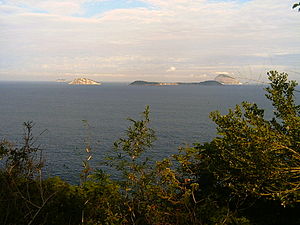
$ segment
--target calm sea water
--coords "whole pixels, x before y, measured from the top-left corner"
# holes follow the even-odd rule
[[[37,142],[44,151],[44,155],[46,159],[46,172],[52,176],[60,176],[67,180],[74,182],[78,181],[81,168],[81,162],[84,152],[85,141],[88,136],[91,140],[92,148],[94,158],[91,162],[93,167],[101,168],[100,160],[112,150],[113,142],[124,135],[124,131],[130,123],[125,119],[129,117],[138,119],[145,106],[149,104],[151,112],[151,127],[155,130],[158,139],[155,143],[154,147],[150,154],[153,158],[158,160],[173,154],[177,153],[178,146],[198,142],[210,141],[216,134],[215,126],[208,117],[210,112],[216,110],[226,113],[228,108],[243,101],[256,102],[260,106],[268,109],[267,113],[268,117],[272,110],[269,102],[264,96],[265,92],[262,86],[193,86],[147,87],[128,86],[127,84],[104,84],[100,86],[72,86],[62,83],[50,83],[0,82],[0,139],[5,138],[19,144],[23,134],[22,122],[33,120],[35,124],[34,133],[37,138]],[[84,126],[83,120],[87,120],[91,128],[87,130]],[[45,130],[44,134],[38,135]]]

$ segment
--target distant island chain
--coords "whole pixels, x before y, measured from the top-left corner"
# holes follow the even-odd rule
[[[193,82],[189,83],[179,82],[155,82],[139,81],[135,81],[130,84],[130,85],[145,86],[165,86],[184,85],[200,85],[211,86],[230,85],[239,85],[243,84],[236,79],[230,76],[224,74],[220,74],[213,80],[209,80],[201,82]]]
[[[130,84],[130,85],[143,86],[167,86],[188,85],[201,85],[210,86],[231,85],[241,85],[242,83],[236,79],[232,77],[225,74],[220,74],[213,80],[209,80],[201,82],[193,82],[189,83],[179,82],[151,82],[138,80],[131,83]],[[60,82],[67,83],[71,85],[100,85],[103,83],[86,78],[77,78],[70,82],[69,82],[64,79],[57,79],[56,82]]]

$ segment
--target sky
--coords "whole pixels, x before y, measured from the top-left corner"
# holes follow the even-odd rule
[[[103,82],[114,81],[118,82],[140,80],[154,81],[195,82],[213,79],[218,74],[223,73],[237,78],[244,82],[263,82],[267,80],[266,71],[275,70],[288,72],[290,78],[300,82],[300,12],[291,8],[295,0],[107,0],[0,0],[0,80],[23,81],[54,81],[59,78],[69,80],[79,77],[84,77]]]

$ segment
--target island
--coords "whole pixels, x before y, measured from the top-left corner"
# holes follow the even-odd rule
[[[213,80],[208,80],[206,81],[201,82],[185,83],[177,83],[180,85],[196,85],[211,86],[222,86],[223,84],[217,81]]]
[[[72,81],[67,84],[74,85],[101,85],[101,83],[87,78],[77,78]]]
[[[214,86],[219,86],[223,84],[219,82],[214,80],[210,80],[202,82],[185,83],[181,82],[154,82],[142,81],[138,80],[140,81],[135,81],[130,84],[130,85],[141,86],[170,86],[187,85],[197,85]]]
[[[242,83],[238,80],[237,79],[225,74],[219,74],[215,79],[215,81],[217,81],[225,85],[241,85]]]
[[[241,85],[242,83],[238,80],[235,78],[225,74],[220,74],[213,80],[209,80],[201,82],[192,82],[188,83],[180,82],[151,82],[139,80],[130,83],[130,85],[141,86],[168,86],[187,85],[195,85],[212,86],[231,85]]]
[[[139,81],[135,81],[129,84],[130,85],[145,86],[159,86],[160,83],[158,82],[150,82],[138,80]]]

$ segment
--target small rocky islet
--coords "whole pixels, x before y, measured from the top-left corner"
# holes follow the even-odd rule
[[[72,81],[67,84],[74,85],[101,85],[101,82],[99,82],[86,78],[77,78]]]

